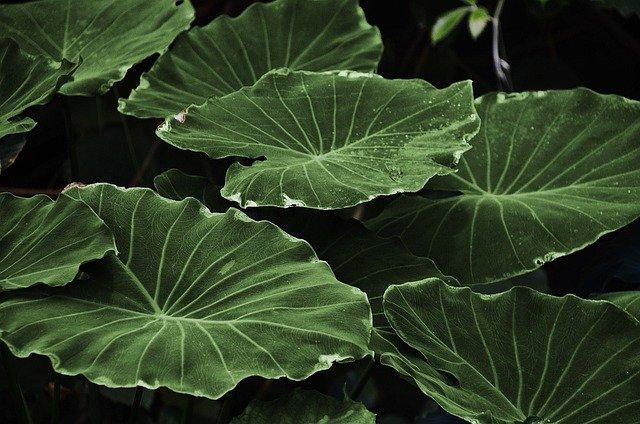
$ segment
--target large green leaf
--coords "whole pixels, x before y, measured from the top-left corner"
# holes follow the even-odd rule
[[[60,90],[65,95],[92,95],[107,91],[112,84],[122,79],[129,68],[152,54],[163,52],[178,34],[188,28],[194,16],[194,11],[188,0],[183,2],[171,0],[40,0],[17,4],[0,5],[0,32],[18,42],[21,48],[32,54],[42,54],[56,61],[66,60],[80,64],[73,75],[74,79],[63,85]]]
[[[498,295],[473,294],[469,288],[454,288],[436,280],[391,286],[385,294],[384,306],[387,317],[401,339],[415,350],[405,356],[405,349],[396,349],[388,340],[376,339],[374,345],[383,362],[409,378],[450,413],[476,423],[636,423],[640,413],[640,324],[629,315],[608,302],[583,300],[570,295],[560,298],[542,294],[530,289],[519,287]]]
[[[307,243],[289,236],[271,223],[253,221],[234,208],[223,214],[209,212],[194,199],[177,202],[164,199],[147,189],[122,189],[101,183],[69,192],[88,203],[114,231],[119,254],[110,256],[86,269],[87,279],[70,284],[61,289],[13,292],[0,302],[0,334],[15,355],[23,357],[35,352],[49,356],[58,372],[71,375],[82,374],[94,382],[112,387],[144,386],[150,388],[165,386],[175,391],[217,399],[247,376],[300,379],[330,367],[333,362],[360,358],[368,354],[367,345],[371,328],[371,312],[364,293],[337,281],[326,263],[319,261]]]
[[[313,391],[308,391],[300,389],[296,389],[287,395],[273,401],[265,402],[255,400],[249,404],[243,414],[232,420],[231,424],[332,424],[372,424],[376,422],[374,414],[366,409],[363,405],[347,399],[340,401],[332,397]]]
[[[104,257],[107,252],[115,250],[114,237],[110,230],[100,218],[86,205],[63,194],[54,202],[49,197],[42,195],[26,198],[16,197],[8,193],[1,193],[0,198],[0,290],[23,288],[39,283],[55,286],[63,285],[73,280],[78,272],[80,265],[86,262]]]
[[[407,246],[416,254],[432,258],[445,273],[455,276],[464,284],[486,283],[510,277],[538,268],[544,263],[582,248],[609,232],[628,224],[640,215],[640,103],[615,96],[604,96],[585,89],[576,90],[486,95],[477,100],[477,107],[482,120],[482,128],[472,143],[475,147],[462,158],[459,173],[430,181],[428,187],[461,192],[459,196],[436,199],[404,197],[391,204],[383,213],[367,224],[384,235],[400,235]]]
[[[132,92],[129,99],[120,99],[119,111],[139,117],[167,117],[178,113],[192,104],[203,104],[209,97],[229,94],[245,86],[251,85],[271,69],[286,67],[293,69],[316,71],[339,70],[372,71],[376,68],[382,49],[379,31],[368,24],[356,0],[277,0],[270,3],[253,3],[238,18],[220,17],[202,28],[196,27],[179,37],[174,46],[155,63],[151,71],[142,76],[139,87]]]
[[[20,50],[16,43],[8,39],[0,39],[0,143],[4,142],[2,138],[10,134],[21,133],[31,130],[36,124],[31,118],[13,119],[30,106],[45,103],[51,95],[64,81],[64,77],[74,68],[70,62],[55,62],[44,56],[33,56]]]
[[[466,141],[478,130],[479,122],[473,106],[471,82],[461,82],[440,90],[421,80],[387,80],[375,75],[344,71],[339,73],[315,73],[282,69],[268,73],[255,84],[223,97],[209,99],[203,106],[192,106],[182,116],[167,119],[157,132],[162,139],[179,148],[204,152],[212,157],[241,156],[253,158],[266,157],[250,166],[232,165],[227,173],[226,183],[222,190],[223,197],[237,201],[243,206],[303,206],[320,209],[343,208],[367,201],[377,196],[405,191],[418,191],[433,175],[452,173],[451,167],[469,147]]]

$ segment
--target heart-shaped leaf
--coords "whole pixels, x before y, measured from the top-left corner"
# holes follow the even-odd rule
[[[24,288],[39,283],[55,286],[63,285],[73,280],[78,272],[80,265],[86,262],[101,258],[109,251],[115,250],[114,237],[110,230],[100,218],[86,205],[63,194],[54,202],[48,196],[40,195],[29,198],[20,198],[3,192],[0,196],[0,290]]]
[[[179,148],[204,152],[215,159],[228,156],[266,157],[266,161],[259,161],[248,167],[235,164],[229,168],[222,192],[223,197],[237,201],[243,206],[303,206],[320,209],[338,209],[368,201],[377,196],[421,189],[431,176],[453,172],[451,167],[469,147],[466,141],[478,131],[479,122],[473,106],[471,82],[465,81],[440,90],[421,80],[387,80],[375,75],[350,72],[318,73],[281,69],[268,73],[255,84],[223,97],[210,99],[203,106],[193,106],[176,119],[168,118],[157,133],[162,139]]]
[[[391,286],[385,294],[384,307],[388,319],[400,338],[414,350],[407,354],[405,349],[396,349],[391,342],[375,337],[374,346],[382,361],[414,381],[424,393],[431,397],[450,413],[475,423],[612,423],[633,422],[640,414],[640,363],[636,360],[640,354],[640,324],[629,315],[608,302],[583,300],[571,295],[560,298],[542,294],[527,288],[519,287],[498,295],[473,294],[469,288],[454,288],[436,280]]]
[[[218,398],[247,376],[306,378],[315,372],[329,368],[333,362],[361,358],[369,353],[367,346],[371,327],[371,312],[364,293],[337,281],[326,263],[319,261],[307,243],[291,237],[269,222],[254,222],[237,210],[231,209],[225,214],[211,213],[194,199],[177,202],[164,199],[147,189],[122,189],[101,183],[68,192],[87,202],[114,232],[119,254],[109,256],[86,269],[87,279],[54,290],[14,291],[0,301],[0,334],[15,355],[23,357],[35,352],[49,356],[58,372],[71,375],[82,374],[94,382],[112,387],[142,386],[152,388],[164,386],[181,393]]]
[[[62,86],[59,91],[66,95],[91,95],[106,92],[112,84],[122,79],[129,68],[152,54],[164,51],[177,35],[188,28],[195,12],[188,1],[152,0],[107,1],[103,0],[40,0],[17,4],[0,5],[0,32],[4,35],[13,38],[27,53],[44,55],[56,61],[66,60],[79,64],[73,75],[73,79]]]
[[[178,38],[174,46],[155,63],[151,71],[142,76],[139,87],[132,92],[129,99],[120,99],[119,108],[121,112],[139,117],[167,117],[182,111],[192,104],[203,104],[209,97],[229,94],[245,86],[250,86],[270,70],[282,67],[300,70],[318,71],[339,70],[374,71],[383,49],[379,31],[368,24],[357,0],[277,0],[266,4],[258,2],[250,6],[238,18],[220,17],[202,28],[196,27]]]
[[[45,103],[72,70],[74,66],[68,62],[55,62],[44,56],[33,56],[20,50],[17,44],[7,39],[1,39],[0,45],[0,145],[5,142],[2,138],[10,134],[26,132],[32,129],[36,124],[31,118],[13,119],[30,106]]]
[[[640,215],[640,103],[616,96],[603,96],[586,89],[576,90],[486,95],[477,100],[477,107],[482,120],[482,128],[473,141],[474,148],[462,158],[459,173],[430,181],[428,187],[442,190],[459,191],[462,195],[438,199],[404,197],[391,204],[380,216],[367,224],[384,236],[399,235],[413,253],[432,258],[445,273],[455,276],[464,284],[488,283],[534,270],[544,263],[583,248],[605,234],[628,224]]]
[[[315,391],[296,389],[287,395],[273,401],[265,402],[255,400],[249,404],[243,414],[232,420],[231,424],[289,424],[310,423],[327,424],[331,423],[340,424],[372,424],[376,422],[374,414],[366,409],[363,405],[347,399],[340,401],[334,398]]]

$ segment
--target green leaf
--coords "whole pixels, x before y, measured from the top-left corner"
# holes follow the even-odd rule
[[[623,292],[616,292],[600,294],[595,298],[608,301],[614,304],[640,321],[640,291],[627,291]]]
[[[6,141],[1,139],[7,135],[26,132],[35,127],[36,123],[30,118],[14,119],[30,106],[41,104],[46,102],[64,80],[65,76],[72,71],[73,65],[68,62],[55,62],[43,56],[33,56],[25,53],[19,49],[17,44],[8,39],[1,39],[0,45],[0,146]],[[7,147],[1,147],[4,151]]]
[[[468,21],[468,25],[470,33],[474,39],[477,39],[482,33],[491,19],[491,16],[488,12],[484,7],[480,7],[475,9],[469,14]]]
[[[537,269],[544,263],[587,246],[603,235],[624,226],[640,216],[640,171],[637,165],[640,161],[640,103],[616,96],[604,96],[585,89],[576,90],[487,95],[478,99],[476,106],[482,119],[482,128],[472,143],[474,148],[462,158],[458,174],[432,180],[427,187],[462,192],[459,196],[437,199],[402,197],[367,225],[384,235],[400,235],[409,249],[417,255],[431,257],[445,274],[453,275],[466,285],[496,281]]]
[[[267,402],[255,400],[249,404],[243,414],[233,419],[230,424],[289,424],[310,423],[327,424],[331,423],[340,424],[375,424],[375,414],[367,410],[364,405],[347,399],[340,401],[315,391],[308,391],[297,388],[287,395],[272,401]]]
[[[391,286],[385,294],[384,306],[387,317],[401,339],[413,349],[407,356],[404,349],[396,349],[389,340],[376,338],[376,347],[383,363],[392,367],[415,382],[425,394],[431,397],[450,413],[475,423],[612,423],[633,422],[640,414],[640,363],[636,360],[640,354],[640,324],[627,314],[608,302],[583,300],[571,295],[560,298],[542,294],[530,289],[519,287],[498,295],[473,294],[469,288],[452,288],[439,280]]]
[[[6,169],[14,163],[26,143],[26,138],[21,134],[13,134],[6,137],[0,141],[0,174]]]
[[[159,137],[179,148],[204,152],[214,158],[241,156],[253,158],[266,157],[266,161],[257,161],[251,166],[232,165],[228,171],[222,197],[239,202],[243,207],[258,206],[303,206],[320,209],[335,209],[356,205],[380,195],[419,190],[431,176],[453,172],[451,167],[469,146],[466,142],[478,130],[479,122],[473,106],[471,82],[465,81],[440,90],[421,80],[386,80],[379,76],[345,71],[338,73],[314,73],[281,69],[268,73],[255,84],[221,98],[212,98],[201,106],[192,106],[178,118],[168,118],[158,132]]]
[[[432,28],[431,35],[432,44],[435,44],[447,37],[460,23],[464,18],[472,9],[472,7],[464,6],[448,11],[439,17]]]
[[[48,356],[57,372],[68,375],[84,374],[91,381],[111,387],[167,387],[174,391],[217,399],[249,376],[302,380],[338,361],[357,359],[369,354],[367,346],[371,329],[371,312],[364,293],[337,281],[326,263],[319,261],[307,243],[291,237],[271,223],[253,221],[234,208],[223,214],[209,212],[194,199],[177,202],[164,199],[147,189],[120,189],[112,185],[100,184],[70,191],[90,205],[114,232],[119,255],[111,255],[86,269],[87,281],[80,281],[56,290],[16,291],[0,301],[0,334],[15,355],[23,357],[36,353]]]
[[[188,175],[177,169],[170,169],[155,177],[154,184],[157,192],[163,197],[174,200],[182,200],[188,197],[192,197],[198,200],[213,212],[224,212],[231,206],[230,202],[220,196],[220,187],[215,185],[206,178],[192,175]]]
[[[78,272],[80,265],[86,262],[104,257],[107,252],[116,250],[113,234],[101,219],[86,205],[63,194],[54,202],[48,196],[40,195],[29,198],[20,198],[3,192],[0,196],[0,290],[24,288],[39,283],[55,286],[63,285],[73,280]]]
[[[44,55],[56,61],[67,60],[74,63],[80,63],[73,75],[74,79],[61,86],[60,92],[66,95],[92,95],[106,92],[112,84],[122,79],[129,68],[152,54],[163,52],[178,34],[188,28],[194,17],[194,11],[188,0],[181,3],[169,0],[130,0],[126,1],[84,0],[41,0],[18,4],[0,5],[0,32],[18,42],[21,48],[32,54]]]
[[[382,50],[382,43],[378,29],[368,24],[357,0],[277,0],[270,3],[254,3],[237,18],[220,17],[202,28],[196,27],[179,37],[174,46],[155,63],[151,71],[142,76],[139,87],[132,92],[129,99],[120,99],[119,108],[121,112],[142,118],[171,116],[185,109],[192,104],[201,104],[213,96],[223,96],[253,83],[270,70],[282,67],[300,70],[318,71],[339,70],[372,71],[376,69]]]

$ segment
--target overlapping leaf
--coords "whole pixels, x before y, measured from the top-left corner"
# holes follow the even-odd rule
[[[212,157],[241,156],[267,159],[246,167],[235,163],[228,171],[222,194],[225,198],[236,200],[243,206],[303,206],[320,209],[335,209],[356,205],[380,195],[419,190],[431,176],[452,173],[451,167],[469,147],[466,141],[478,130],[479,122],[473,106],[471,84],[467,81],[439,90],[421,80],[387,80],[375,75],[349,72],[331,73],[314,73],[281,69],[268,73],[255,84],[221,98],[212,98],[203,105],[190,107],[187,112],[176,118],[168,118],[157,133],[161,138],[179,148],[204,152]]]
[[[536,269],[544,263],[582,248],[598,239],[602,235],[628,224],[640,215],[640,103],[615,96],[604,96],[585,89],[572,90],[511,94],[492,94],[479,98],[476,105],[482,120],[482,128],[472,143],[475,147],[462,158],[458,174],[432,180],[428,186],[435,189],[459,191],[462,195],[433,200],[421,197],[403,197],[367,225],[384,235],[399,235],[413,253],[432,258],[445,273],[455,276],[465,285],[495,281]]]
[[[374,71],[382,52],[382,44],[378,30],[368,24],[356,0],[277,0],[266,4],[258,2],[250,6],[237,18],[220,17],[202,28],[196,27],[179,37],[174,46],[155,63],[151,71],[142,76],[140,86],[131,93],[129,99],[122,99],[118,108],[121,112],[139,117],[167,117],[178,113],[192,104],[201,104],[213,96],[222,96],[254,83],[269,70],[284,67],[299,70],[319,71],[338,70]]]
[[[154,184],[157,192],[163,197],[174,200],[182,200],[188,197],[192,197],[198,200],[213,212],[224,212],[233,204],[220,196],[220,187],[215,185],[206,178],[187,174],[177,169],[170,169],[155,177]]]
[[[107,91],[112,84],[122,79],[130,67],[157,52],[162,52],[179,33],[187,29],[194,16],[194,12],[188,0],[181,2],[169,0],[130,0],[126,1],[108,0],[41,0],[17,4],[0,5],[0,32],[18,42],[21,48],[30,53],[46,56],[56,61],[66,60],[79,64],[73,75],[73,79],[62,86],[60,90],[65,95],[92,95]]]
[[[86,269],[87,279],[55,290],[21,291],[4,297],[0,303],[0,335],[18,357],[36,353],[50,356],[56,370],[64,374],[83,374],[92,381],[112,387],[142,386],[152,388],[165,386],[175,391],[217,399],[247,376],[305,378],[317,371],[327,369],[336,361],[355,359],[366,356],[371,323],[371,313],[365,295],[358,290],[338,282],[326,264],[318,260],[307,243],[291,237],[269,222],[255,222],[233,208],[224,214],[210,213],[194,199],[177,202],[164,199],[145,189],[124,190],[110,185],[100,184],[68,192],[87,202],[114,231],[119,255],[111,255]]]
[[[313,391],[295,389],[288,395],[269,402],[255,400],[249,404],[243,414],[232,420],[231,424],[298,424],[302,423],[315,424],[375,424],[375,415],[366,409],[364,405],[347,399],[340,401],[332,397]]]
[[[65,76],[72,71],[73,65],[68,62],[55,62],[44,56],[33,56],[20,50],[17,44],[7,39],[0,39],[0,145],[5,142],[2,138],[10,134],[21,133],[31,130],[36,124],[31,118],[14,119],[30,106],[41,104],[45,102],[64,80]],[[0,165],[0,173],[4,165]],[[7,147],[2,147],[3,151]]]
[[[86,205],[63,194],[55,202],[46,196],[40,195],[30,198],[20,198],[3,192],[0,196],[0,290],[24,288],[39,283],[55,286],[65,285],[75,278],[81,264],[104,257],[107,252],[115,250],[113,234],[101,219]]]
[[[597,295],[598,299],[606,300],[614,304],[640,321],[640,291],[628,291],[624,292],[615,292]]]
[[[439,281],[432,280],[391,287],[385,294],[384,306],[387,317],[401,339],[414,350],[395,346],[392,339],[376,338],[374,346],[382,361],[414,381],[424,393],[430,396],[450,413],[475,423],[594,423],[635,422],[640,413],[640,365],[637,360],[640,350],[640,324],[629,315],[608,302],[582,300],[573,296],[558,298],[520,287],[498,295],[481,295],[472,293],[469,288],[453,288]]]

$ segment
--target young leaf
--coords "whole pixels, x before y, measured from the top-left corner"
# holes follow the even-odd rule
[[[309,391],[296,388],[289,394],[273,401],[266,402],[255,400],[249,404],[243,414],[233,419],[230,424],[270,424],[274,423],[283,424],[314,423],[357,424],[372,424],[376,422],[374,414],[366,409],[364,405],[347,399],[340,401],[334,398],[315,391]]]
[[[100,184],[68,192],[89,204],[115,233],[118,256],[112,254],[86,269],[87,279],[55,290],[14,291],[0,301],[0,335],[16,355],[23,357],[35,352],[50,357],[57,372],[69,375],[83,374],[91,381],[111,387],[165,387],[178,392],[217,399],[247,376],[282,377],[301,380],[342,360],[359,359],[369,353],[367,345],[371,328],[371,314],[365,293],[337,281],[326,263],[319,261],[308,244],[288,235],[271,223],[253,221],[237,210],[231,209],[225,214],[211,213],[193,198],[178,202],[163,199],[148,189],[120,189],[112,185]]]
[[[221,98],[212,98],[201,106],[191,106],[181,120],[168,118],[157,133],[162,139],[179,148],[204,152],[215,159],[228,156],[266,157],[266,161],[259,161],[248,167],[235,164],[229,168],[222,192],[223,197],[237,201],[243,206],[303,206],[320,209],[335,209],[356,205],[380,195],[419,190],[431,176],[452,173],[451,167],[468,147],[466,141],[478,131],[479,123],[472,101],[472,90],[470,81],[457,83],[441,91],[421,80],[386,80],[376,75],[351,72],[329,73],[314,73],[282,69],[269,72],[254,85]]]
[[[129,99],[120,99],[119,108],[121,112],[142,118],[151,117],[164,118],[178,113],[192,104],[201,104],[213,96],[223,96],[253,83],[270,70],[282,67],[301,70],[322,71],[346,69],[365,72],[375,70],[382,51],[382,43],[378,29],[368,24],[357,0],[277,0],[266,4],[259,2],[252,4],[238,18],[220,17],[202,28],[196,27],[179,37],[174,46],[155,63],[151,71],[142,76],[139,87],[132,92]]]
[[[435,200],[418,197],[402,197],[367,225],[385,235],[401,235],[406,245],[416,254],[432,258],[445,273],[456,277],[465,285],[496,281],[537,269],[544,263],[582,248],[609,232],[628,224],[640,215],[640,150],[637,142],[640,137],[640,103],[615,96],[600,95],[586,89],[511,94],[492,94],[481,97],[476,104],[482,120],[482,128],[472,143],[475,147],[462,158],[458,173],[431,181],[427,187],[462,192],[459,196]]]
[[[400,338],[414,350],[405,355],[406,349],[396,348],[391,341],[375,337],[374,344],[383,362],[414,381],[423,392],[434,399],[447,411],[470,422],[485,423],[528,423],[543,422],[566,423],[631,422],[640,415],[640,365],[637,360],[640,350],[640,324],[629,315],[608,302],[582,300],[571,295],[560,298],[542,294],[527,288],[519,287],[498,295],[473,294],[469,288],[452,288],[439,280],[391,286],[385,294],[384,306],[387,317]]]
[[[81,264],[104,257],[107,252],[115,250],[115,244],[113,234],[101,219],[86,205],[63,194],[55,202],[46,196],[41,195],[30,198],[20,198],[3,192],[0,196],[0,290],[24,288],[39,283],[55,286],[65,285],[74,279]]]
[[[491,17],[487,10],[483,7],[480,7],[473,10],[469,15],[468,20],[468,24],[469,30],[473,38],[477,39],[482,33],[491,19]]]
[[[72,71],[73,65],[68,62],[55,62],[43,56],[32,56],[21,51],[16,43],[8,39],[1,39],[0,45],[0,146],[6,141],[1,139],[10,134],[22,133],[31,130],[36,124],[31,118],[13,119],[31,106],[45,103],[51,95],[65,80],[65,76]]]
[[[473,7],[465,6],[448,11],[439,17],[432,28],[431,35],[432,44],[435,44],[447,37],[459,24],[472,9]]]
[[[28,53],[44,55],[56,61],[66,60],[79,64],[73,75],[73,79],[62,86],[60,92],[66,95],[92,95],[106,92],[112,84],[122,79],[129,68],[152,54],[163,52],[178,34],[188,28],[194,16],[194,11],[188,0],[183,2],[160,0],[138,0],[118,1],[92,0],[42,0],[16,4],[0,5],[0,33],[12,38]]]

